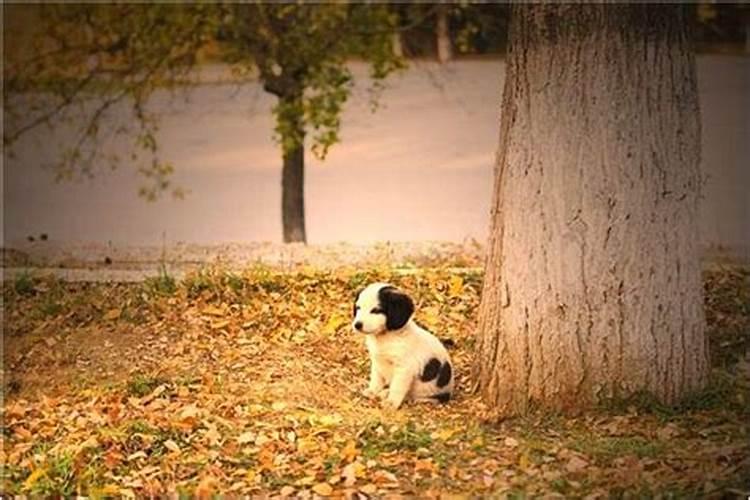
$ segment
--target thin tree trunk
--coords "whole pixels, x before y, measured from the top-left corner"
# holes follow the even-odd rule
[[[707,363],[697,229],[697,215],[700,185],[700,125],[694,60],[686,30],[687,18],[682,6],[624,5],[513,4],[511,16],[510,41],[484,288],[480,305],[475,379],[486,401],[507,415],[523,413],[536,405],[566,411],[582,409],[607,398],[647,391],[670,404],[704,383]]]
[[[442,4],[437,8],[436,37],[438,61],[442,64],[452,59],[452,49],[449,30],[448,13],[448,5]]]
[[[291,111],[286,117],[291,123],[290,128],[293,135],[298,138],[298,144],[290,149],[285,149],[283,156],[282,183],[282,210],[283,238],[285,243],[299,242],[306,243],[304,196],[304,129],[301,122],[302,117]],[[292,103],[288,109],[293,110],[301,109],[301,104],[295,101],[301,99],[295,94],[287,98]]]
[[[402,58],[404,56],[402,38],[401,34],[398,30],[392,33],[392,45],[393,55],[398,58]]]

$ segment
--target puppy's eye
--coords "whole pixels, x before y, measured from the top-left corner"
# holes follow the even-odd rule
[[[383,313],[383,310],[379,308],[376,307],[371,310],[371,314],[379,314]]]

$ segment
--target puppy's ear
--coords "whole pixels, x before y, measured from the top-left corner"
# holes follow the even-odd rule
[[[397,330],[403,328],[414,312],[414,304],[411,298],[407,295],[399,291],[394,287],[383,287],[379,292],[379,302],[386,316],[386,330]]]
[[[354,316],[356,316],[356,304],[361,294],[364,290],[365,289],[360,289],[357,293],[352,307],[353,315]]]

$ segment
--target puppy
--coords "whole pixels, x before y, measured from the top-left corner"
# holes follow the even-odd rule
[[[367,397],[380,396],[382,391],[386,394],[384,404],[393,408],[399,408],[404,401],[446,402],[451,398],[454,384],[451,361],[448,353],[439,339],[413,322],[414,304],[410,297],[392,286],[384,283],[375,283],[368,286],[358,294],[355,302],[352,326],[355,331],[365,334],[365,343],[370,356],[371,368],[369,384],[364,393]]]

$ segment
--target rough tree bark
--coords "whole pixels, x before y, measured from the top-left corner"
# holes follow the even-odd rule
[[[694,59],[687,34],[687,18],[682,6],[619,5],[513,4],[508,58],[485,279],[480,307],[474,378],[486,401],[504,414],[521,414],[536,406],[571,412],[610,397],[623,397],[644,389],[669,404],[702,385],[708,368],[697,236],[697,214],[700,185],[700,124]]]

